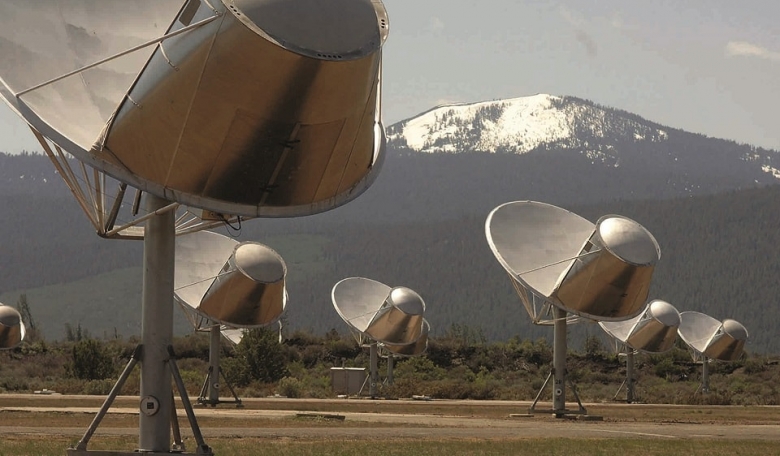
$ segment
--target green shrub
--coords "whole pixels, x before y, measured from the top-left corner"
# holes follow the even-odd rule
[[[204,333],[196,333],[173,339],[173,345],[172,343],[177,359],[193,358],[208,361],[210,354],[210,337],[207,333],[204,337]],[[220,349],[222,349],[220,344]]]
[[[472,385],[462,379],[456,378],[449,378],[444,380],[429,383],[426,389],[429,391],[425,394],[437,399],[470,399],[473,389]]]
[[[427,351],[425,357],[433,362],[437,366],[444,368],[448,368],[454,365],[457,357],[457,348],[452,341],[440,341],[432,339],[429,339]]]
[[[752,357],[745,360],[744,365],[744,372],[751,375],[766,371],[767,367],[766,359],[759,357]]]
[[[400,398],[410,398],[415,395],[429,395],[430,391],[421,383],[411,378],[400,378],[396,377],[393,384],[383,387],[382,394],[387,398],[391,398],[395,399]]]
[[[664,378],[668,381],[677,381],[683,378],[687,375],[687,369],[676,364],[671,357],[665,357],[655,364],[654,371],[655,375],[659,377]]]
[[[84,383],[80,392],[81,394],[92,395],[108,395],[115,383],[115,381],[111,379],[103,379],[99,380],[89,380]]]
[[[321,345],[311,345],[299,348],[300,359],[307,368],[311,368],[324,361],[328,358],[327,351],[324,345],[320,344]]]
[[[394,376],[406,378],[412,378],[418,381],[442,380],[447,374],[443,368],[437,366],[429,359],[425,357],[414,357],[405,360],[396,365],[394,371]]]
[[[78,379],[87,380],[100,380],[114,377],[115,373],[115,368],[112,356],[102,342],[92,339],[83,339],[74,343],[72,349],[72,361],[69,367],[70,374]]]
[[[326,359],[334,363],[339,362],[342,358],[349,359],[353,358],[361,353],[361,349],[354,340],[340,338],[342,339],[328,340],[325,344],[325,349]]]
[[[293,377],[283,377],[279,382],[277,390],[278,394],[290,398],[298,398],[302,397],[304,388],[302,383],[297,379]]]
[[[266,383],[273,383],[288,375],[286,364],[287,360],[282,346],[278,341],[278,332],[262,328],[247,331],[235,351],[235,357],[223,359],[222,366],[225,376],[232,385],[239,386],[246,386],[255,381]]]
[[[553,359],[553,354],[552,350],[545,338],[540,338],[535,343],[525,340],[521,345],[521,350],[524,358],[529,362],[538,366],[550,364]]]
[[[29,390],[29,386],[27,379],[23,378],[15,377],[2,377],[0,380],[0,389],[11,392],[18,392],[25,391]]]

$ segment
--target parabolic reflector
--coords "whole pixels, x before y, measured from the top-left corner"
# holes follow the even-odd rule
[[[679,332],[682,339],[695,352],[707,358],[725,361],[734,361],[742,355],[745,344],[748,338],[748,331],[743,325],[733,319],[727,319],[722,322],[703,313],[691,311],[681,312],[681,321]]]
[[[550,303],[570,313],[597,320],[617,321],[635,317],[645,305],[654,266],[660,257],[660,248],[651,234],[639,224],[625,217],[613,215],[602,217],[595,225],[584,218],[556,206],[532,201],[518,201],[503,204],[492,210],[486,221],[486,236],[491,250],[515,283],[521,298],[529,309],[533,295],[541,296]]]
[[[680,324],[680,314],[672,305],[665,301],[659,300],[653,300],[648,303],[643,312],[631,319],[623,321],[611,322],[602,321],[598,324],[612,337],[634,350],[653,353],[659,353],[667,351],[673,347]]]
[[[277,321],[284,312],[288,300],[285,285],[286,265],[281,257],[273,250],[265,245],[253,242],[239,242],[213,232],[203,231],[176,238],[176,263],[174,281],[174,299],[184,308],[212,321],[236,328],[264,327]]]
[[[388,32],[387,14],[380,0],[168,0],[164,1],[96,0],[4,0],[0,5],[0,96],[38,132],[82,161],[128,184],[166,199],[222,213],[250,216],[295,216],[324,211],[355,198],[373,181],[381,164],[385,139],[380,113],[381,91],[381,49]]]
[[[411,289],[404,287],[392,288],[384,284],[367,278],[355,277],[341,280],[332,289],[332,301],[335,309],[345,322],[356,332],[378,342],[387,345],[405,346],[417,342],[423,334],[425,304],[421,297]]]
[[[24,340],[25,334],[25,327],[22,321],[20,313],[12,307],[0,304],[0,349],[11,349],[16,347]]]

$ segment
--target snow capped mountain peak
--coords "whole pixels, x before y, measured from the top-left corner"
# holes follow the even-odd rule
[[[592,148],[605,137],[616,136],[633,141],[651,140],[658,141],[666,139],[667,133],[656,125],[619,111],[604,108],[577,98],[540,94],[532,96],[483,102],[440,106],[413,118],[388,127],[388,139],[393,145],[407,148],[417,152],[459,152],[463,151],[498,152],[522,154],[546,145],[553,145],[560,148]],[[585,152],[598,154],[605,152],[605,144],[599,144],[595,149]]]

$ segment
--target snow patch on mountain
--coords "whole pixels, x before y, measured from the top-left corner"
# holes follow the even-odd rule
[[[589,156],[595,154],[616,166],[606,143],[602,144],[592,140],[616,136],[634,141],[662,141],[668,138],[667,132],[648,122],[644,123],[591,103],[568,97],[541,94],[533,96],[475,103],[441,106],[388,128],[388,141],[418,152],[446,152],[451,153],[465,151],[526,153],[546,144],[561,148],[587,148]]]
[[[531,97],[519,98],[502,102],[487,102],[441,107],[413,119],[405,124],[400,134],[411,149],[418,151],[431,151],[456,152],[457,140],[472,137],[476,140],[473,146],[476,150],[493,151],[499,148],[517,146],[529,151],[544,142],[562,139],[571,135],[564,113],[558,110],[551,109],[551,100],[555,98],[543,94]],[[392,140],[400,135],[391,135]],[[526,122],[530,118],[535,122]]]
[[[779,179],[780,179],[780,171],[776,168],[769,165],[762,165],[761,169],[765,172],[771,174],[774,178]]]

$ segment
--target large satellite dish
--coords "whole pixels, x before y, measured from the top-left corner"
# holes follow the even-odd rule
[[[708,315],[699,312],[687,311],[681,313],[680,335],[684,342],[692,349],[695,358],[700,359],[701,357],[724,361],[733,361],[739,359],[742,355],[744,347],[748,338],[748,330],[740,323],[731,319],[727,319],[722,322]]]
[[[598,322],[601,327],[616,343],[617,352],[625,352],[626,358],[626,379],[618,390],[615,396],[616,398],[622,388],[626,384],[627,402],[632,403],[635,399],[634,358],[635,352],[656,353],[663,353],[673,348],[678,332],[681,320],[680,314],[675,307],[665,301],[656,299],[649,302],[642,313],[631,319],[620,322]]]
[[[274,250],[262,244],[251,242],[240,243],[234,239],[209,231],[202,231],[176,238],[176,263],[174,285],[174,299],[181,307],[196,330],[210,331],[210,350],[209,369],[198,399],[199,403],[214,406],[222,402],[231,402],[241,406],[241,401],[223,374],[220,365],[220,337],[224,338],[235,345],[239,343],[246,329],[264,327],[278,322],[286,308],[288,297],[285,284],[286,264]],[[220,385],[226,385],[233,397],[232,402],[219,399]]]
[[[26,334],[26,330],[21,318],[20,313],[12,307],[4,305],[0,302],[0,350],[12,349],[19,345],[24,339]]]
[[[383,344],[400,346],[412,344],[422,337],[425,305],[421,297],[411,289],[404,287],[392,288],[380,282],[361,277],[346,278],[336,284],[332,291],[332,301],[336,310],[343,320],[356,332]]]
[[[662,353],[671,349],[674,345],[681,320],[680,314],[675,307],[665,301],[656,299],[649,302],[643,311],[634,318],[620,322],[610,322],[602,321],[598,323],[606,333],[632,350],[649,353]]]
[[[333,287],[331,296],[334,307],[339,315],[348,325],[361,346],[368,344],[370,348],[370,395],[375,398],[378,379],[377,367],[378,347],[382,348],[392,355],[413,356],[422,354],[427,347],[428,333],[431,327],[424,318],[425,304],[422,298],[414,291],[405,287],[391,287],[377,281],[360,277],[342,279]]]
[[[552,205],[530,201],[504,203],[491,211],[486,222],[486,233],[489,246],[500,263],[520,289],[520,296],[527,308],[532,306],[531,296],[541,296],[544,301],[572,314],[601,321],[618,321],[633,317],[642,311],[647,298],[650,279],[656,263],[660,257],[660,248],[652,235],[641,225],[625,217],[613,215],[603,217],[595,224],[575,214]],[[531,312],[532,319],[539,315]]]
[[[388,34],[387,14],[381,1],[361,0],[280,0],[182,1],[71,0],[67,2],[7,0],[0,3],[0,80],[0,95],[31,127],[78,159],[134,187],[172,201],[221,213],[251,216],[284,216],[310,214],[340,205],[361,193],[377,175],[385,141],[380,112],[381,47]]]
[[[200,454],[212,454],[201,435],[176,363],[172,345],[175,235],[208,227],[195,219],[224,221],[239,217],[273,217],[306,215],[331,209],[356,197],[373,182],[382,163],[385,138],[380,114],[382,47],[388,32],[387,15],[381,0],[100,0],[38,1],[6,0],[0,3],[0,95],[29,125],[100,236],[144,238],[141,342],[114,388],[118,392],[136,364],[141,363],[139,438],[139,452],[170,452],[170,433],[178,431],[170,377],[176,384]],[[230,275],[227,281],[209,289],[197,311],[246,326],[267,320],[272,314],[237,314],[224,305],[235,290],[252,294],[255,271]],[[145,192],[145,215],[115,227],[128,185],[139,190],[131,206],[135,217]],[[88,442],[116,396],[112,392],[79,443],[68,454],[86,454]],[[174,214],[181,203],[204,211],[178,227]],[[114,202],[107,201],[108,175],[118,181]],[[234,255],[240,269],[244,253],[256,254],[252,246]],[[72,169],[70,155],[79,159],[82,178]],[[143,230],[129,232],[129,228],[144,223]],[[182,442],[175,442],[176,452],[183,452]]]
[[[285,281],[287,269],[284,260],[271,248],[256,242],[239,242],[214,232],[203,231],[176,238],[176,263],[174,284],[176,301],[186,310],[213,322],[235,328],[263,327],[276,322],[284,312],[287,301]]]
[[[680,336],[690,349],[694,362],[702,362],[702,380],[699,389],[703,392],[709,392],[709,360],[734,361],[742,356],[748,337],[748,330],[740,323],[731,319],[720,321],[708,315],[698,312],[688,311],[681,313],[681,322],[679,330]]]
[[[487,217],[485,228],[488,245],[496,258],[509,275],[513,285],[534,323],[554,325],[554,355],[553,368],[530,409],[532,413],[543,391],[553,376],[553,412],[558,418],[569,412],[565,407],[565,383],[570,382],[566,377],[566,324],[577,320],[568,315],[600,321],[620,321],[638,316],[645,304],[654,267],[660,257],[660,249],[654,237],[638,223],[625,217],[614,215],[602,217],[595,224],[562,208],[534,201],[517,201],[503,204],[493,209]],[[577,413],[587,413],[571,384],[579,406]]]

